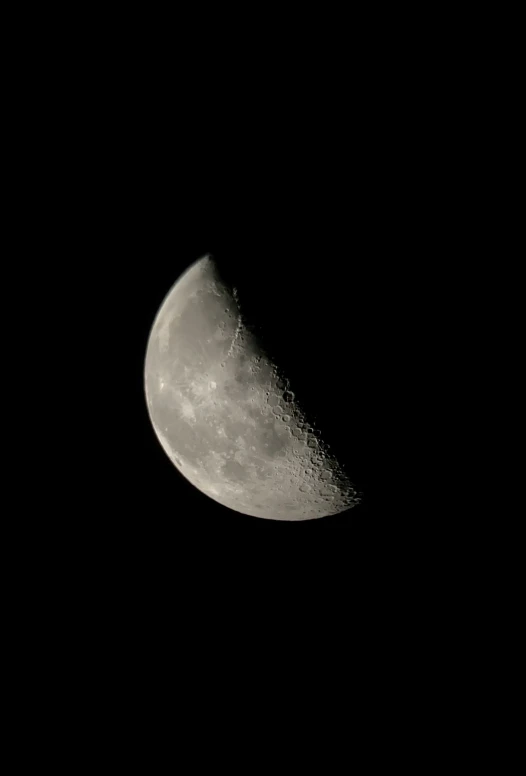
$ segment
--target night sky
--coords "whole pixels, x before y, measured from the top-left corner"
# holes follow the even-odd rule
[[[7,355],[8,415],[30,417],[30,428],[20,434],[31,475],[17,484],[15,506],[6,509],[21,529],[20,558],[8,585],[28,584],[27,606],[15,604],[21,622],[29,622],[26,665],[12,672],[23,708],[52,723],[60,748],[69,736],[50,711],[57,696],[72,724],[84,729],[89,742],[76,751],[82,758],[102,731],[111,739],[119,723],[127,729],[118,753],[134,752],[149,719],[180,761],[187,728],[193,729],[191,763],[204,752],[222,762],[208,731],[227,726],[221,743],[235,753],[245,741],[231,708],[259,735],[242,768],[253,772],[271,740],[280,734],[307,754],[329,709],[339,718],[331,727],[352,757],[356,730],[351,713],[368,723],[377,748],[397,756],[377,730],[375,714],[404,725],[402,742],[420,740],[412,722],[399,713],[405,701],[430,729],[425,705],[437,707],[439,743],[428,752],[441,751],[455,706],[465,718],[466,674],[470,666],[480,694],[487,688],[473,662],[486,633],[462,655],[460,633],[477,599],[484,610],[488,601],[469,565],[480,530],[479,514],[455,503],[454,488],[468,476],[451,465],[452,453],[470,463],[464,443],[469,412],[485,417],[479,397],[462,385],[462,367],[481,335],[467,305],[482,262],[472,238],[487,233],[479,211],[469,221],[471,191],[486,174],[486,149],[475,142],[487,120],[486,77],[477,77],[481,57],[471,58],[463,81],[453,63],[449,44],[442,36],[427,68],[428,28],[407,11],[407,34],[419,48],[414,53],[377,8],[369,30],[331,18],[327,35],[318,32],[318,12],[294,11],[294,24],[285,32],[279,12],[256,8],[274,29],[253,52],[252,26],[237,9],[228,20],[236,46],[213,27],[214,49],[199,35],[185,48],[188,30],[180,19],[166,25],[157,13],[150,35],[143,30],[144,8],[137,13],[137,33],[128,30],[128,11],[111,28],[102,14],[73,67],[78,37],[88,22],[55,26],[73,51],[65,55],[38,29],[48,61],[56,47],[55,74],[32,62],[29,82],[41,80],[39,103],[22,87],[19,102],[31,105],[25,150],[7,153],[17,166],[30,151],[39,158],[27,179],[22,167],[16,177],[42,213],[39,224],[28,217],[18,237],[37,236],[37,251],[16,245],[15,259],[45,308],[41,320],[23,297],[22,312],[9,319],[8,340],[20,343],[24,369],[13,372]],[[204,254],[211,254],[234,284],[277,361],[363,496],[363,503],[338,515],[298,522],[263,520],[229,510],[199,492],[179,473],[161,448],[149,419],[144,390],[144,364],[149,333],[163,299],[181,274]],[[20,680],[34,668],[49,684],[35,709]],[[315,733],[290,737],[296,700]],[[484,110],[472,127],[465,119],[478,80]],[[36,499],[27,515],[18,515],[18,493]],[[43,363],[33,364],[35,340],[43,341]],[[454,304],[467,324],[459,343]],[[63,704],[56,690],[60,674],[69,692]],[[40,332],[40,321],[50,317],[55,327],[50,334]],[[6,281],[6,300],[25,290]],[[30,388],[27,401],[16,396],[20,382]],[[491,554],[478,553],[479,561],[492,570]],[[308,35],[300,26],[307,15],[315,28]],[[407,698],[408,676],[413,676],[416,696]],[[88,723],[77,720],[76,706],[85,707]],[[282,35],[282,60],[276,55],[274,39]],[[461,37],[477,38],[473,20]],[[30,321],[29,337],[18,326],[23,316]],[[41,267],[42,285],[25,257]],[[41,399],[42,381],[56,404]],[[266,713],[261,723],[251,715],[254,706]],[[356,700],[356,683],[362,683],[365,701]],[[324,771],[333,745],[324,746]],[[54,431],[64,417],[65,438]],[[492,38],[478,36],[491,53]],[[389,50],[378,36],[382,22]],[[46,290],[53,284],[60,305]],[[34,478],[48,464],[41,484]]]
[[[352,144],[347,138],[349,127],[337,118],[316,141],[297,115],[271,133],[249,121],[232,132],[232,122],[222,123],[220,113],[195,112],[173,124],[160,107],[151,122],[143,117],[130,136],[115,137],[113,164],[105,170],[103,199],[94,199],[92,217],[99,231],[90,248],[91,273],[104,298],[97,372],[91,378],[110,386],[109,394],[100,390],[103,422],[96,449],[102,463],[104,499],[93,528],[99,547],[107,547],[108,562],[135,585],[161,590],[163,600],[175,586],[212,592],[230,579],[238,595],[294,596],[324,580],[339,601],[353,589],[383,585],[404,575],[404,568],[425,567],[436,545],[437,523],[427,516],[441,506],[440,469],[430,467],[424,452],[440,406],[428,397],[443,377],[431,362],[438,318],[432,313],[441,279],[447,268],[440,191],[424,186],[421,153],[403,133],[386,147],[372,113],[353,130]],[[364,494],[364,503],[345,513],[299,524],[264,520],[232,512],[201,494],[176,471],[157,441],[147,413],[143,385],[143,367],[149,332],[161,302],[177,278],[192,262],[210,252],[239,287],[292,382],[298,382],[333,447]]]

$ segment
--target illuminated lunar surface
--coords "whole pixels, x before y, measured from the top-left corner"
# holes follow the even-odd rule
[[[224,506],[248,515],[279,520],[301,520],[317,518],[344,511],[359,502],[359,495],[318,431],[305,416],[284,373],[265,352],[243,318],[242,303],[235,290],[222,281],[212,257],[206,256],[195,263],[180,277],[163,301],[150,333],[145,362],[145,388],[148,411],[156,434],[164,450],[179,472],[199,490]]]

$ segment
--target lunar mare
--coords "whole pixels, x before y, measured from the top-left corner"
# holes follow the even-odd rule
[[[245,320],[238,294],[223,281],[212,258],[206,255],[190,267],[174,285],[163,302],[151,330],[145,360],[145,391],[149,415],[159,442],[174,465],[195,487],[222,505],[247,515],[280,520],[301,520],[317,518],[343,511],[359,502],[359,495],[316,428],[309,424],[286,377],[261,346]]]

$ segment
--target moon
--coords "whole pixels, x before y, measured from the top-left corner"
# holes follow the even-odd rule
[[[317,428],[307,418],[292,386],[283,371],[264,350],[244,314],[237,290],[224,282],[212,256],[205,256],[193,264],[176,282],[162,303],[149,335],[144,368],[145,393],[149,416],[158,440],[175,467],[189,482],[215,501],[237,512],[262,518],[292,521],[314,519],[344,511],[360,502],[360,495]]]

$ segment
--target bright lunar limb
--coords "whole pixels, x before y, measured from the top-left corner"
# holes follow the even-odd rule
[[[237,291],[224,283],[211,256],[205,256],[196,262],[180,277],[163,301],[150,333],[145,362],[145,388],[148,411],[156,434],[166,453],[178,470],[198,489],[226,507],[248,515],[279,520],[302,520],[322,517],[348,509],[361,501],[358,493],[316,429],[308,422],[285,375],[260,346],[245,321]]]

